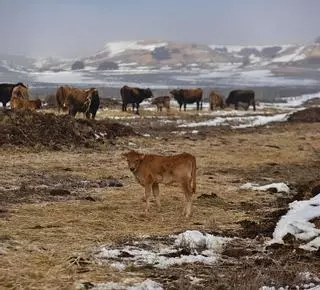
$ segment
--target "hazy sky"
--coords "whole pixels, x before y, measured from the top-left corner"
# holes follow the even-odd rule
[[[320,0],[0,0],[0,53],[22,54],[33,56],[51,56],[74,57],[87,55],[102,49],[104,44],[109,41],[149,39],[155,39],[212,44],[279,44],[311,42],[316,36],[320,35]]]

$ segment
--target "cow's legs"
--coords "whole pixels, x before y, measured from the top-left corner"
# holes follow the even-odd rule
[[[184,111],[186,111],[186,103],[184,103]]]
[[[252,103],[251,101],[253,108],[254,112],[256,110],[255,101],[256,100],[252,100]]]
[[[2,101],[3,108],[6,108],[6,103],[8,102]]]
[[[136,114],[139,115],[139,103],[136,103],[136,109],[137,107],[136,111]]]
[[[122,111],[126,111],[127,105],[127,104],[123,102],[122,105]]]
[[[238,102],[235,102],[234,107],[235,105],[235,110],[238,110]]]
[[[179,104],[179,109],[181,112],[182,105],[183,104]]]
[[[69,107],[69,115],[73,116],[74,118],[76,115],[77,111],[74,107],[70,106]]]
[[[197,100],[196,105],[197,103],[197,110],[201,109],[200,108],[200,104]]]
[[[159,211],[161,207],[159,192],[159,184],[157,183],[153,183],[152,188],[153,194],[155,198],[156,204]]]
[[[185,217],[189,217],[189,216],[191,212],[192,201],[192,197],[193,191],[191,187],[190,181],[186,179],[182,183],[182,187],[184,192],[185,198],[185,205],[183,211],[183,215],[184,213]]]
[[[145,203],[146,201],[145,210],[145,214],[148,215],[150,204],[150,199],[152,188],[152,184],[146,184],[145,187]]]

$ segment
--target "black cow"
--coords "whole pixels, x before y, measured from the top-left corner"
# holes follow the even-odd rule
[[[4,84],[0,84],[0,101],[3,105],[3,107],[6,107],[6,104],[10,101],[12,94],[12,92],[15,87],[20,85],[21,86],[27,89],[26,85],[25,85],[22,83],[11,84],[7,83],[2,83]]]
[[[152,92],[149,88],[145,89],[142,89],[133,87],[123,86],[120,90],[120,92],[122,100],[122,111],[126,111],[127,110],[127,106],[128,104],[132,104],[132,106],[133,112],[135,107],[136,107],[136,113],[139,114],[139,106],[142,101],[148,98],[154,97],[153,96]]]
[[[226,101],[226,105],[228,106],[232,103],[237,111],[239,103],[247,103],[247,108],[245,109],[248,109],[250,105],[252,105],[254,111],[256,110],[255,103],[255,94],[253,90],[234,90],[230,92],[228,97]]]
[[[178,89],[170,91],[170,94],[172,94],[175,100],[178,102],[180,110],[181,111],[182,104],[184,107],[184,111],[186,111],[186,104],[190,104],[196,102],[197,104],[197,110],[202,109],[202,99],[203,91],[200,87],[196,89],[182,89],[178,90]]]

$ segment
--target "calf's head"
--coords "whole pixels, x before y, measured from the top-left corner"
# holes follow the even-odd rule
[[[127,161],[128,162],[128,166],[131,172],[135,173],[139,168],[141,161],[144,159],[145,155],[132,150],[132,151],[125,153],[122,154],[122,155]]]

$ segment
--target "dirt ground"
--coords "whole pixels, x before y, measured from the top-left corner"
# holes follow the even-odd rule
[[[111,120],[85,121],[80,119],[65,121],[63,116],[34,116],[23,113],[23,120],[49,118],[47,126],[53,126],[51,130],[40,129],[42,138],[37,138],[29,132],[34,132],[34,128],[42,128],[42,121],[35,121],[38,125],[24,121],[20,135],[7,125],[16,115],[0,122],[1,143],[0,168],[0,289],[75,289],[82,281],[84,289],[89,289],[96,283],[151,279],[160,283],[167,289],[259,289],[262,285],[292,286],[300,284],[299,272],[320,273],[320,253],[298,251],[292,243],[282,247],[264,248],[264,242],[270,238],[276,223],[292,200],[309,198],[313,187],[320,183],[320,138],[319,123],[280,123],[261,127],[234,130],[226,127],[203,127],[194,132],[190,129],[183,134],[169,132],[179,130],[174,125],[161,122],[161,118],[150,119],[146,118],[119,119],[110,127]],[[159,236],[182,232],[188,228],[235,238],[226,248],[219,263],[212,266],[200,264],[179,265],[162,270],[148,267],[133,267],[122,272],[94,259],[94,250],[97,246],[138,238],[142,235]],[[188,220],[182,217],[182,195],[178,186],[160,186],[162,206],[161,212],[156,211],[155,203],[151,203],[151,213],[147,218],[143,213],[143,188],[137,184],[121,154],[130,149],[147,153],[172,154],[185,151],[195,155],[197,160],[197,197],[194,201],[192,215]],[[289,194],[238,189],[245,182],[267,183],[276,182],[286,182],[292,190]],[[200,284],[194,284],[190,279],[191,275],[202,279]],[[60,134],[51,123],[64,128]],[[75,127],[82,132],[73,135]],[[110,134],[102,134],[107,126]],[[187,119],[194,112],[182,116]],[[85,124],[85,134],[82,130],[81,124]]]

